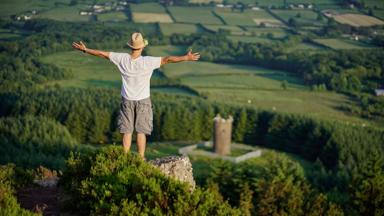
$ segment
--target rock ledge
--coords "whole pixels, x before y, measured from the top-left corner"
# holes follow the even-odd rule
[[[194,178],[193,179],[192,165],[188,157],[186,156],[168,156],[166,157],[160,158],[153,160],[149,161],[149,164],[150,163],[157,167],[166,175],[174,178],[178,180],[183,182],[187,182],[191,187],[191,190],[194,190],[196,184]]]

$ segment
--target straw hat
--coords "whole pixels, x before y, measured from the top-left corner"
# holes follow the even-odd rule
[[[127,45],[133,49],[139,49],[144,47],[148,45],[148,41],[147,40],[143,38],[142,34],[138,32],[134,32],[131,36],[131,38],[129,42],[127,42]]]

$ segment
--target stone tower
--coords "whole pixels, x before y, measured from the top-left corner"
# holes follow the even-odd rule
[[[229,155],[231,150],[231,141],[232,125],[233,119],[230,115],[228,119],[220,118],[222,117],[218,114],[214,119],[214,141],[213,145],[214,149],[214,152],[220,155]]]

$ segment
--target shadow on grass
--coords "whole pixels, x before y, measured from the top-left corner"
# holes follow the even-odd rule
[[[121,81],[113,80],[102,80],[90,79],[85,81],[88,85],[99,87],[112,88],[120,88],[121,86]]]

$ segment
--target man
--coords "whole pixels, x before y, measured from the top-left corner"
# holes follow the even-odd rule
[[[118,119],[118,126],[120,131],[123,135],[123,145],[125,153],[129,152],[131,146],[132,134],[135,129],[137,133],[137,148],[140,155],[144,160],[146,141],[146,136],[151,134],[153,127],[153,119],[152,106],[150,98],[150,79],[153,71],[163,65],[170,63],[174,63],[186,61],[197,61],[200,57],[199,53],[194,53],[190,50],[186,55],[182,56],[153,57],[151,56],[142,56],[143,49],[148,45],[148,41],[143,38],[141,33],[136,32],[131,35],[131,39],[127,44],[131,49],[131,53],[120,53],[97,50],[87,48],[83,42],[73,42],[72,47],[85,53],[108,59],[116,65],[121,73],[122,81],[122,87],[121,91],[122,101],[120,107],[120,111]]]

